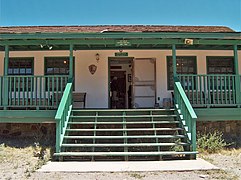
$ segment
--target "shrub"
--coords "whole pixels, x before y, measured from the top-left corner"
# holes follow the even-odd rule
[[[203,133],[204,134],[198,133],[197,136],[197,143],[198,151],[201,152],[215,153],[223,149],[231,144],[225,142],[225,140],[223,138],[223,133],[219,131],[213,131],[215,132]]]

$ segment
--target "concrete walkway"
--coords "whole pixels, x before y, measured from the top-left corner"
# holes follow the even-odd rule
[[[202,170],[206,170],[219,169],[217,167],[202,159],[198,159],[196,160],[184,160],[162,161],[138,161],[132,162],[134,161],[124,162],[49,162],[40,169],[37,171],[42,172],[128,172],[159,171],[183,171]]]

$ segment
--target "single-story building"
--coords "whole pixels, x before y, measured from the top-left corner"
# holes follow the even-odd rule
[[[34,123],[49,124],[56,126],[56,156],[65,157],[81,157],[85,159],[97,160],[107,156],[128,159],[139,157],[165,158],[177,156],[182,157],[195,157],[196,151],[196,130],[204,131],[204,129],[217,128],[234,139],[241,136],[241,33],[224,26],[158,26],[128,25],[114,25],[112,26],[34,26],[0,27],[0,134],[5,135],[13,133],[9,127],[17,125],[21,135],[21,128],[30,124],[30,130]],[[21,127],[18,123],[24,123]]]

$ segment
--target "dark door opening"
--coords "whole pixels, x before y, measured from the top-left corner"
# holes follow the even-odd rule
[[[113,58],[108,62],[110,62],[109,77],[109,91],[110,89],[109,95],[110,93],[109,100],[109,107],[112,109],[122,109],[131,108],[132,90],[132,85],[131,87],[132,81],[132,59],[134,58],[124,58],[126,59],[120,58]]]
[[[122,109],[126,108],[126,72],[124,71],[111,71],[111,78],[110,76],[111,82],[111,101],[111,108],[114,109]]]

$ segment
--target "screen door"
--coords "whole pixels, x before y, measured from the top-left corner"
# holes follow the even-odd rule
[[[133,104],[134,108],[152,108],[155,106],[156,100],[156,80],[155,76],[156,68],[156,63],[155,59],[152,59],[138,58],[133,60],[133,79],[132,77],[133,83]]]

